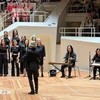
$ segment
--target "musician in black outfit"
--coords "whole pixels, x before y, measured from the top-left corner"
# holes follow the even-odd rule
[[[23,35],[21,38],[21,41],[19,42],[20,52],[20,58],[23,57],[24,53],[25,55],[25,39]],[[20,70],[21,74],[23,74],[24,64],[24,62],[21,62],[20,65]]]
[[[10,37],[8,37],[8,32],[6,31],[4,31],[4,35],[3,39],[5,40],[6,46],[8,49],[8,61],[10,64]]]
[[[18,45],[17,46],[17,41],[15,40],[13,40],[13,43],[11,49],[11,54],[10,55],[12,67],[11,70],[11,76],[15,76],[15,64],[16,66],[17,73],[16,73],[18,77],[19,75],[19,63],[18,63],[20,55],[20,49]]]
[[[4,71],[4,76],[7,76],[8,72],[8,64],[7,59],[8,49],[6,45],[6,43],[4,39],[1,40],[0,51],[0,76],[2,76],[3,75],[3,71]],[[3,70],[3,69],[4,69],[5,70]]]
[[[29,47],[29,48],[26,54],[19,60],[20,62],[27,58],[27,64],[28,66],[26,68],[29,82],[31,90],[32,91],[28,93],[30,94],[34,94],[36,92],[37,95],[38,91],[38,75],[39,61],[39,54],[36,49],[36,42],[35,41],[31,41]],[[32,80],[32,76],[34,76],[35,90],[34,89],[33,81]]]
[[[17,44],[19,44],[20,40],[18,33],[19,32],[15,29],[14,28],[12,35],[12,41],[15,40],[17,41]]]
[[[91,63],[95,62],[96,63],[100,63],[100,48],[97,48],[96,51],[96,53],[92,59]],[[100,67],[98,66],[94,66],[93,71],[93,78],[95,81],[96,78],[96,74],[98,68],[99,70],[99,74],[100,72]]]
[[[27,52],[29,48],[29,40],[26,39],[25,42],[25,49],[24,54],[27,53]],[[26,67],[28,67],[27,62],[27,57],[24,61],[24,76],[22,77],[25,77],[27,72],[26,71]]]
[[[43,67],[44,61],[46,56],[45,47],[41,42],[40,38],[38,38],[37,41],[37,47],[36,48],[39,53],[40,57],[40,63],[39,63],[41,71],[41,77],[44,77],[43,72],[44,68]]]
[[[61,78],[65,77],[65,73],[64,70],[67,66],[68,68],[68,78],[71,78],[71,74],[72,68],[73,67],[75,66],[76,56],[76,54],[75,54],[72,46],[70,45],[67,46],[67,51],[64,58],[64,62],[67,63],[68,63],[68,65],[64,64],[61,66],[62,75]]]

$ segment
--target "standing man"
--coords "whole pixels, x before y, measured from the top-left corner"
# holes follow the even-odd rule
[[[29,48],[25,55],[20,59],[20,62],[24,61],[27,57],[27,61],[28,67],[26,67],[26,69],[28,77],[29,83],[31,90],[32,91],[27,94],[32,94],[36,93],[37,95],[38,91],[38,76],[39,62],[39,55],[37,51],[36,50],[36,42],[35,41],[31,41],[29,45]],[[32,80],[32,76],[34,76],[35,90],[34,89],[33,81]]]

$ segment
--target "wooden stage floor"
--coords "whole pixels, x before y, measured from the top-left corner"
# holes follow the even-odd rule
[[[19,76],[21,77],[10,77],[9,75],[6,77],[0,77],[0,100],[100,100],[100,80],[89,80],[89,78],[83,78],[89,75],[88,74],[87,72],[82,72],[81,70],[81,77],[78,76],[78,72],[77,75],[77,77],[75,77],[68,79],[64,78],[60,78],[60,73],[55,77],[48,77],[48,75],[45,71],[44,76],[46,77],[39,77],[39,93],[34,95],[32,95],[26,94],[31,91],[30,90],[27,77]],[[72,74],[73,76],[73,73]]]

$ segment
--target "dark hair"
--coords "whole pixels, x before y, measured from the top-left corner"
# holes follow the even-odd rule
[[[5,31],[4,30],[4,34],[9,32]]]
[[[16,32],[18,36],[18,32],[15,28],[12,33],[12,38],[16,37],[15,36],[14,33],[16,30]]]
[[[96,52],[96,55],[99,55],[97,53],[98,49],[100,52],[100,48],[97,48],[95,52]]]
[[[5,43],[5,47],[6,45],[6,43],[4,39],[1,39],[1,46],[3,46],[2,43],[3,40]]]
[[[35,39],[36,42],[36,37],[33,36],[31,39],[31,40]]]
[[[12,44],[13,47],[14,45],[15,40],[17,43],[18,43],[16,39],[13,39]]]
[[[24,36],[24,37],[26,41],[26,36]]]
[[[8,36],[8,32],[6,31],[4,31],[4,36],[5,38],[5,33],[7,33],[7,38]]]
[[[27,39],[24,41],[28,41],[28,47],[29,45],[29,40]],[[25,46],[26,48],[26,43]]]
[[[71,53],[75,52],[74,51],[72,45],[68,45],[67,47],[67,51],[69,54],[68,49],[69,46],[71,49]]]

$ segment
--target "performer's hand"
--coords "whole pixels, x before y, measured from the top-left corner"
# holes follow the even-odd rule
[[[44,61],[46,58],[47,57],[43,57]]]
[[[91,64],[93,64],[93,61],[91,61]]]
[[[70,57],[69,60],[72,60],[74,58]]]
[[[17,57],[17,61],[19,61],[19,57]]]
[[[10,60],[12,61],[13,59],[11,56]]]
[[[19,63],[19,60],[17,60],[17,63]]]
[[[63,62],[65,63],[67,61],[64,60]]]

